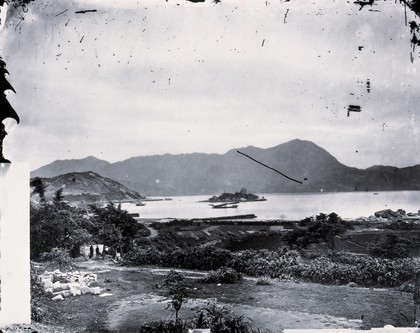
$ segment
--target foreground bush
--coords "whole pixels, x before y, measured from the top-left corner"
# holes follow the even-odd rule
[[[409,259],[402,259],[394,260],[374,258],[367,256],[358,256],[350,254],[341,254],[338,256],[323,256],[309,261],[300,265],[288,268],[289,273],[295,277],[306,281],[329,284],[346,284],[352,282],[362,286],[384,286],[393,287],[398,286],[413,279],[416,271],[420,269],[420,262]]]
[[[38,272],[31,263],[30,276],[30,280],[31,302],[31,320],[36,322],[40,322],[44,320],[44,319],[47,314],[46,310],[44,308],[43,304],[48,298],[44,290],[42,283],[38,279]]]
[[[160,321],[152,322],[144,324],[140,329],[140,333],[184,333],[188,332],[188,330],[185,323],[184,322],[180,320],[176,321],[172,320],[164,321],[166,320],[162,320]]]
[[[68,251],[66,249],[58,248],[54,248],[49,251],[50,252],[45,252],[40,254],[39,259],[42,261],[47,261],[54,266],[58,266],[61,268],[67,268],[71,267],[72,261]]]
[[[409,257],[412,253],[413,246],[413,242],[410,238],[403,237],[395,233],[390,232],[383,235],[377,236],[374,241],[369,244],[369,253],[373,256],[383,258],[395,259],[396,258],[404,258]]]
[[[184,249],[180,248],[171,251],[159,250],[151,244],[149,248],[138,248],[128,256],[133,264],[156,264],[168,267],[207,270],[217,270],[224,267],[249,276],[256,277],[265,276],[285,280],[301,280],[311,282],[329,284],[347,284],[352,282],[362,286],[372,286],[395,287],[412,280],[416,271],[420,270],[420,264],[418,260],[408,258],[402,259],[392,259],[376,258],[364,255],[356,255],[345,253],[331,254],[309,259],[302,257],[299,252],[293,250],[281,249],[277,251],[261,250],[248,250],[236,252],[210,247],[192,247]],[[212,273],[215,282],[219,273]]]
[[[142,326],[140,330],[141,333],[187,333],[189,328],[192,329],[196,328],[201,329],[210,328],[211,333],[247,333],[262,332],[258,329],[254,329],[247,318],[235,314],[223,307],[218,306],[214,303],[210,303],[205,307],[197,311],[197,315],[192,320],[186,321],[180,320],[163,320],[156,322],[147,323]]]
[[[242,279],[242,274],[238,272],[231,268],[223,267],[215,271],[210,271],[209,276],[203,279],[203,282],[210,283],[219,283],[232,284],[240,282]]]

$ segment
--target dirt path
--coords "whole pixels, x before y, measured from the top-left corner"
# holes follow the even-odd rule
[[[150,231],[150,235],[146,238],[154,238],[158,236],[158,231],[155,229],[151,227],[146,225],[145,227]]]
[[[250,319],[251,323],[256,327],[273,332],[280,332],[286,328],[352,328],[356,329],[361,327],[362,321],[336,317],[328,315],[314,314],[298,311],[288,311],[262,307],[239,304],[233,304],[217,302],[217,304],[233,311],[237,314]],[[139,324],[148,320],[173,319],[173,313],[168,307],[168,300],[164,297],[156,295],[144,294],[130,296],[115,303],[109,311],[107,325],[108,329],[112,332],[138,332]],[[190,299],[183,306],[179,315],[184,319],[188,319],[193,318],[197,311],[205,307],[208,303],[210,299]]]

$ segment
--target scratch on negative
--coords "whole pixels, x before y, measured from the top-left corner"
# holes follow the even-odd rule
[[[248,158],[261,165],[278,173],[284,177],[290,180],[298,183],[303,184],[301,181],[294,179],[282,173],[274,168],[271,167],[257,160],[246,154],[239,151],[236,151],[240,154]]]
[[[287,9],[285,14],[284,17],[284,23],[288,23],[286,21],[289,10],[290,9]]]

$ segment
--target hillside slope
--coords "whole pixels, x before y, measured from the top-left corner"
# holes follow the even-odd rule
[[[46,188],[46,198],[49,199],[53,198],[56,191],[63,187],[64,201],[75,202],[82,202],[86,203],[95,202],[124,201],[134,201],[144,198],[138,192],[131,190],[127,187],[111,179],[103,177],[96,173],[89,171],[91,172],[76,172],[68,173],[50,178],[41,178]]]

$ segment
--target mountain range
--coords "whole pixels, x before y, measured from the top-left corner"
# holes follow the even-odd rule
[[[414,190],[420,190],[420,165],[402,168],[378,165],[365,169],[360,169],[346,166],[325,150],[310,141],[296,139],[271,148],[264,149],[251,146],[244,148],[231,150],[224,154],[211,154],[197,153],[173,155],[139,156],[115,163],[111,163],[92,157],[75,160],[58,160],[31,172],[31,177],[52,177],[72,172],[82,172],[91,171],[119,182],[144,195],[150,196],[218,194],[225,192],[234,192],[244,187],[253,193],[299,193],[304,192],[373,191]],[[291,181],[273,170],[263,166],[255,161],[260,162],[300,182]],[[254,161],[237,152],[253,157]]]

